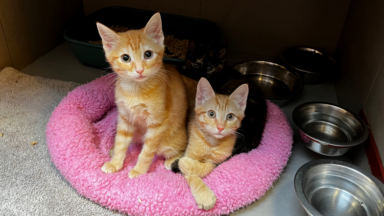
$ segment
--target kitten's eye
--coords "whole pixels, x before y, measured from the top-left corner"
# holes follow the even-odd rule
[[[126,62],[130,62],[131,59],[129,55],[125,54],[121,56],[121,59],[122,61],[128,63]]]
[[[227,116],[227,120],[232,120],[234,118],[233,114],[228,114]]]
[[[215,112],[212,110],[211,110],[207,112],[207,115],[211,118],[215,118],[216,116]]]
[[[209,66],[207,68],[208,71],[212,70],[212,68],[213,67]]]
[[[193,66],[196,68],[200,68],[201,64],[197,63],[193,63]]]
[[[146,51],[145,50],[144,57],[146,59],[150,59],[151,58],[153,53],[151,52],[153,51],[148,51],[150,50]]]

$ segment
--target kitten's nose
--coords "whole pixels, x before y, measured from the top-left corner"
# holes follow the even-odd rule
[[[224,127],[220,126],[217,126],[217,128],[220,134],[224,129]]]
[[[141,75],[143,73],[144,69],[142,68],[138,68],[134,70]]]

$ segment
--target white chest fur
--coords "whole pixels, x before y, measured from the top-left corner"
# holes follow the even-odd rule
[[[146,128],[150,125],[156,125],[161,123],[161,114],[159,106],[160,104],[154,102],[154,98],[159,98],[158,92],[162,92],[163,89],[156,86],[152,86],[152,88],[145,88],[149,86],[146,83],[139,85],[135,82],[123,83],[118,82],[116,92],[116,102],[120,116],[124,117],[128,121],[138,126],[142,126]],[[152,93],[148,95],[144,92],[152,92],[154,87],[157,90]],[[144,89],[142,85],[144,85]]]
[[[151,115],[150,117],[150,112],[149,107],[142,103],[137,99],[133,98],[128,99],[130,100],[125,99],[121,99],[116,101],[116,102],[120,116],[125,117],[123,118],[135,124],[139,124],[146,125],[147,121],[150,121]]]

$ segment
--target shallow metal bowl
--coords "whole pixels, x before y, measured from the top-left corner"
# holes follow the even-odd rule
[[[294,181],[295,190],[299,201],[307,213],[312,216],[318,215],[331,216],[342,216],[346,215],[351,216],[384,216],[384,187],[382,183],[372,175],[353,165],[345,162],[334,160],[327,160],[323,159],[309,162],[301,167],[297,172]]]
[[[296,71],[301,77],[304,84],[308,84],[309,85],[322,83],[322,82],[335,80],[338,76],[338,67],[334,59],[330,56],[318,50],[312,48],[302,47],[296,47],[285,50],[280,57],[284,62],[290,70]]]
[[[302,140],[308,148],[320,154],[330,156],[337,156],[345,154],[351,147],[361,144],[368,138],[368,130],[364,122],[357,116],[347,110],[332,104],[316,102],[311,102],[297,106],[292,115],[293,121],[299,130],[300,136]]]
[[[286,103],[302,91],[303,85],[299,76],[295,73],[288,70],[284,67],[278,64],[270,62],[264,61],[247,61],[234,66],[234,69],[247,76],[248,76],[251,81],[258,85],[263,93],[264,97],[269,100],[280,106],[284,105]]]

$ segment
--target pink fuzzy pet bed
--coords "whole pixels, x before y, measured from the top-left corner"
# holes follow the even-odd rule
[[[268,108],[267,121],[260,147],[246,154],[241,154],[234,157],[220,165],[203,180],[213,191],[217,197],[217,201],[213,209],[208,211],[199,210],[184,178],[179,174],[174,174],[163,166],[164,159],[160,157],[155,157],[148,174],[132,179],[128,179],[128,173],[135,165],[141,146],[133,144],[129,148],[123,170],[113,174],[106,174],[101,171],[102,165],[109,160],[108,151],[113,145],[116,126],[117,112],[114,101],[114,88],[110,81],[114,78],[115,74],[110,74],[75,89],[64,98],[53,113],[46,130],[48,146],[52,160],[60,172],[80,194],[106,207],[131,215],[213,215],[228,214],[259,199],[272,185],[279,176],[286,164],[291,153],[293,133],[285,115],[279,107],[268,101]]]

